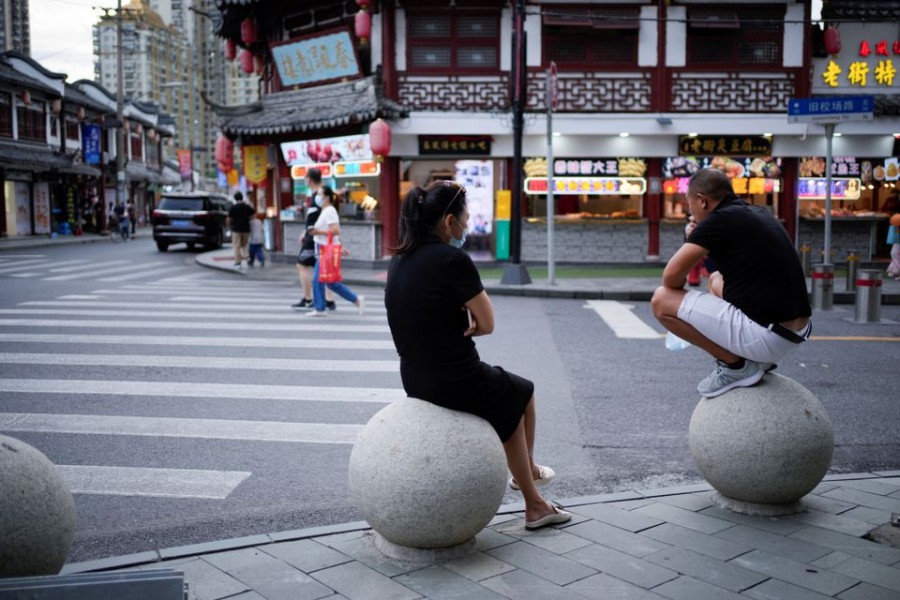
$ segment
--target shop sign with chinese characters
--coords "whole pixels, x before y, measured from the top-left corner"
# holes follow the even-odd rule
[[[859,177],[862,183],[867,185],[875,182],[896,181],[900,178],[900,161],[897,157],[879,158],[860,158],[849,156],[835,156],[832,162],[832,176],[839,177]],[[825,159],[821,157],[801,157],[799,172],[800,178],[820,178],[825,177]]]
[[[344,78],[360,76],[360,70],[351,36],[347,30],[340,30],[329,34],[312,36],[304,39],[291,40],[283,44],[271,46],[271,50],[279,77],[284,86],[306,85],[318,82],[338,80]]]
[[[605,196],[610,195],[643,195],[646,190],[646,180],[642,178],[604,177],[555,177],[553,181],[554,185],[554,193],[561,194],[576,194]],[[542,195],[547,193],[548,187],[548,181],[546,177],[527,177],[524,183],[524,190],[526,194]]]
[[[280,147],[284,161],[288,166],[299,165],[310,165],[310,163],[331,163],[339,161],[351,161],[368,160],[373,158],[368,135],[364,134],[296,141],[281,143]]]
[[[897,78],[897,69],[900,65],[900,40],[897,36],[897,27],[895,23],[842,23],[839,30],[842,38],[842,50],[839,54],[813,60],[813,94],[832,94],[838,91],[842,93],[888,93],[900,87],[900,82]]]
[[[264,185],[267,179],[267,146],[263,145],[252,145],[248,146],[243,146],[243,155],[244,175],[248,183],[255,185]]]
[[[679,156],[718,155],[769,156],[772,151],[772,141],[770,137],[756,136],[724,136],[679,136]]]
[[[492,136],[451,136],[429,135],[418,135],[419,155],[457,155],[488,156],[491,152]]]
[[[770,156],[721,156],[707,157],[683,156],[668,158],[663,165],[663,174],[666,179],[663,183],[663,193],[668,194],[685,194],[692,175],[702,168],[718,169],[728,176],[736,195],[748,195],[780,193],[781,160]]]
[[[623,158],[560,158],[553,161],[553,177],[580,176],[604,176],[643,177],[647,168],[645,159],[621,157]],[[543,157],[534,157],[526,160],[523,166],[527,177],[547,177],[547,159]]]

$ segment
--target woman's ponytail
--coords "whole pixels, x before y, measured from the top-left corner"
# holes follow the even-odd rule
[[[407,194],[401,206],[399,229],[399,239],[397,245],[388,249],[393,254],[403,254],[411,251],[417,247],[421,240],[423,234],[421,213],[425,203],[426,191],[418,186],[411,189]]]

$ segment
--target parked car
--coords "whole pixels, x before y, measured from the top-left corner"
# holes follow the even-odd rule
[[[227,196],[205,192],[176,192],[164,194],[152,214],[153,236],[159,252],[165,252],[171,244],[186,243],[189,248],[193,248],[197,243],[209,248],[220,248],[226,240],[230,240],[230,232],[227,227],[228,212],[233,202]]]

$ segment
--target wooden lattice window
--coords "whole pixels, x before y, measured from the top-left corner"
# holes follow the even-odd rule
[[[0,92],[0,136],[4,137],[11,138],[13,134],[12,121],[12,97],[10,93]]]
[[[634,68],[637,64],[640,20],[638,7],[572,7],[549,5],[543,8],[543,26],[542,35],[544,64],[554,61],[562,69]]]
[[[415,11],[407,12],[407,70],[411,72],[429,73],[454,72],[496,72],[499,68],[500,10],[464,11]]]
[[[67,140],[72,140],[77,142],[80,138],[80,124],[77,119],[69,117],[65,118],[65,134]]]
[[[688,16],[687,57],[689,67],[713,67],[738,66],[745,68],[782,66],[785,6],[759,6],[751,8],[736,7],[726,8],[704,7],[690,7]]]
[[[131,131],[130,136],[131,160],[139,161],[143,160],[143,146],[142,133],[138,133],[135,131]]]
[[[45,103],[40,101],[32,101],[30,105],[26,105],[21,100],[17,100],[17,109],[18,139],[46,142],[47,138],[47,128],[45,108]]]

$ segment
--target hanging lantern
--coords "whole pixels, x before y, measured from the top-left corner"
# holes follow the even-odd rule
[[[76,115],[79,121],[83,121],[85,119],[86,113],[85,109],[83,106],[79,106],[77,110]]]
[[[256,28],[254,20],[248,17],[242,20],[240,25],[241,39],[244,44],[249,45],[256,42]]]
[[[220,134],[216,141],[215,148],[215,158],[219,170],[226,173],[230,171],[234,168],[234,142],[225,136]]]
[[[835,55],[841,52],[841,42],[839,30],[835,27],[831,26],[824,31],[824,40],[826,51],[829,55]]]
[[[130,122],[128,119],[124,119],[124,128],[126,132],[129,132],[131,127]]]
[[[391,129],[387,122],[379,118],[372,123],[369,128],[369,140],[371,149],[377,162],[381,162],[384,156],[389,154],[391,146]]]
[[[228,61],[232,61],[236,58],[237,54],[237,48],[236,43],[232,38],[227,38],[224,42],[224,51],[225,57]]]
[[[143,127],[141,123],[138,123],[135,129],[136,133],[140,135],[141,134],[143,133]]]
[[[262,56],[254,55],[254,70],[257,75],[261,75],[263,73],[265,64]]]
[[[55,114],[59,114],[62,107],[62,103],[61,99],[54,99],[50,105],[51,112]]]
[[[32,102],[31,95],[29,90],[24,90],[20,93],[19,97],[25,106],[30,106]]]
[[[366,46],[371,36],[371,15],[365,9],[361,9],[355,16],[354,24],[355,28],[355,33],[361,46]]]
[[[356,4],[363,10],[368,10],[372,4],[371,0],[356,0]]]
[[[241,54],[241,68],[244,73],[249,74],[254,73],[254,58],[252,53],[249,49],[244,49]]]

